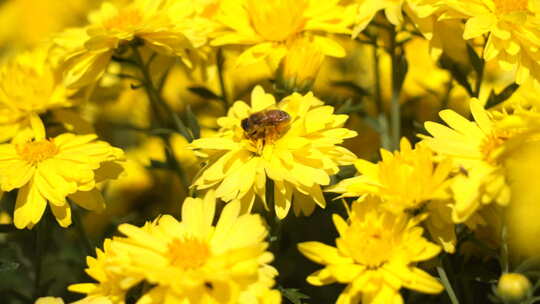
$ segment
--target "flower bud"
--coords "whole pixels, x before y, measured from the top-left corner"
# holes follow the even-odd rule
[[[278,84],[279,88],[288,92],[295,92],[306,93],[311,90],[317,75],[325,57],[317,45],[307,38],[301,38],[295,40],[290,47],[289,51],[280,64],[277,77]]]
[[[510,303],[514,303],[519,302],[525,299],[529,296],[531,289],[531,284],[527,277],[521,274],[517,273],[505,273],[500,277],[497,288],[497,293],[500,298],[505,302]]]

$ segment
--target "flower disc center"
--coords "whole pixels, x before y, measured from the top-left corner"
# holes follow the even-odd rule
[[[45,139],[45,140],[30,142],[21,145],[17,145],[16,150],[20,157],[24,160],[30,163],[34,164],[50,158],[58,154],[58,149],[54,143],[54,141]]]
[[[184,270],[195,269],[200,267],[204,265],[210,256],[210,250],[207,243],[202,241],[195,238],[187,237],[189,238],[178,239],[174,239],[169,245],[169,249],[171,256],[171,264]]]

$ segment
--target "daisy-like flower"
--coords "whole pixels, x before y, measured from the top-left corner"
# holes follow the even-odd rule
[[[30,126],[30,118],[32,115],[45,113],[47,111],[71,106],[74,101],[71,97],[76,93],[72,90],[68,89],[62,84],[62,80],[56,72],[52,64],[48,59],[48,53],[44,48],[40,48],[17,55],[0,64],[0,143],[8,140],[24,129]]]
[[[105,239],[103,246],[103,250],[96,248],[96,258],[89,256],[86,258],[88,268],[85,271],[90,277],[97,281],[97,283],[83,283],[70,285],[68,289],[74,292],[83,293],[87,295],[81,302],[84,303],[104,303],[108,304],[125,303],[125,298],[127,290],[144,280],[141,276],[133,272],[129,272],[120,265],[127,263],[127,257],[112,248],[112,244],[115,240]],[[118,272],[121,268],[124,272]]]
[[[58,222],[63,228],[71,225],[71,209],[67,199],[71,200],[82,207],[91,210],[98,211],[103,210],[105,206],[104,199],[96,188],[96,183],[115,177],[123,170],[117,162],[123,158],[123,151],[102,141],[96,141],[97,135],[88,135],[80,136],[73,134],[65,133],[53,138],[46,138],[43,126],[37,115],[32,120],[35,136],[32,140],[19,137],[12,143],[0,145],[0,190],[5,191],[18,190],[14,214],[14,224],[18,229],[31,228],[39,222],[47,206],[47,202]]]
[[[318,242],[305,242],[298,245],[299,250],[309,259],[326,267],[321,270],[317,271],[310,275],[307,280],[311,285],[320,286],[335,283],[348,284],[338,299],[336,303],[345,304],[393,303],[400,304],[404,302],[398,291],[403,287],[426,293],[435,294],[442,291],[443,287],[438,280],[419,268],[415,264],[435,257],[440,252],[440,248],[422,237],[423,229],[417,225],[424,216],[418,216],[411,219],[406,213],[395,214],[379,207],[380,201],[375,197],[369,196],[365,200],[353,202],[350,218],[346,221],[337,215],[333,216],[334,223],[339,234],[334,247]]]
[[[218,22],[222,23],[223,29],[215,34],[216,38],[210,43],[215,46],[228,45],[243,45],[248,47],[236,60],[236,65],[248,65],[267,58],[273,63],[278,63],[286,54],[292,43],[296,39],[307,36],[318,46],[325,55],[335,57],[345,57],[345,50],[333,39],[324,34],[329,33],[350,33],[349,27],[352,21],[352,8],[346,7],[339,4],[339,0],[320,1],[316,0],[271,0],[267,1],[247,0],[226,0],[221,3],[221,8],[216,17]]]
[[[276,215],[281,219],[287,215],[292,205],[296,215],[312,213],[316,204],[324,208],[326,204],[320,186],[330,184],[330,176],[339,172],[339,166],[352,164],[356,158],[352,152],[338,145],[345,139],[356,136],[356,132],[343,128],[348,115],[335,115],[331,106],[326,106],[311,93],[303,96],[296,93],[285,98],[277,104],[272,95],[265,93],[261,87],[255,87],[251,97],[251,107],[242,101],[237,101],[230,109],[227,116],[217,120],[221,128],[216,136],[196,140],[191,144],[201,156],[208,157],[209,164],[195,181],[193,187],[200,190],[212,188],[216,190],[216,196],[227,202],[236,199],[241,199],[243,212],[250,212],[256,196],[260,197],[265,205],[267,177],[274,182],[274,204]]]
[[[140,304],[177,303],[280,303],[280,293],[271,289],[276,270],[267,264],[273,260],[272,253],[265,251],[268,245],[265,241],[267,230],[260,216],[251,214],[241,215],[239,202],[228,204],[223,210],[215,226],[213,224],[216,203],[213,192],[209,192],[204,199],[194,198],[186,198],[182,208],[182,221],[177,220],[171,216],[165,215],[140,228],[127,224],[122,225],[118,228],[126,237],[114,238],[110,243],[110,255],[100,256],[98,250],[98,260],[90,258],[88,272],[98,283],[72,285],[69,290],[85,293],[89,297],[106,297],[113,303],[123,303],[127,289],[144,280],[152,287],[136,302]]]
[[[92,83],[99,79],[106,69],[115,51],[120,47],[137,39],[143,41],[146,46],[162,54],[179,56],[185,64],[190,65],[187,50],[199,47],[206,42],[206,37],[197,31],[200,27],[196,26],[190,27],[192,20],[184,14],[174,15],[178,10],[169,11],[164,0],[136,0],[125,6],[116,6],[110,2],[103,3],[100,9],[89,16],[90,24],[84,28],[68,30],[56,38],[57,49],[63,49],[64,75],[64,80],[69,87],[80,87]]]
[[[439,242],[447,252],[454,253],[456,240],[454,226],[450,218],[451,209],[448,203],[450,198],[448,193],[449,175],[452,170],[452,163],[447,159],[437,163],[434,159],[434,153],[428,148],[418,144],[414,149],[406,138],[402,138],[399,151],[393,153],[381,148],[382,160],[376,164],[360,159],[356,161],[355,165],[360,175],[345,180],[326,190],[330,192],[342,193],[342,197],[361,197],[367,195],[373,195],[381,198],[382,206],[389,211],[397,214],[407,211],[422,210],[430,215],[425,222],[428,229],[433,238]]]
[[[537,80],[540,79],[540,66],[539,62],[540,54],[540,17],[540,7],[532,1],[524,0],[441,0],[437,3],[442,7],[447,7],[459,12],[466,21],[464,36],[466,40],[489,35],[483,56],[488,61],[496,61],[504,71],[517,70],[516,81],[521,84],[525,82],[529,77],[533,77]]]
[[[408,210],[421,208],[425,202],[446,197],[445,189],[448,185],[447,179],[452,167],[450,162],[445,160],[437,164],[433,159],[433,152],[426,147],[420,145],[413,149],[407,138],[402,138],[399,151],[393,153],[387,150],[381,149],[382,160],[376,164],[360,159],[356,161],[355,165],[359,173],[359,176],[344,180],[327,190],[331,192],[343,193],[343,197],[357,197],[369,194],[376,195],[382,198],[388,210],[398,213]],[[412,179],[415,183],[411,184]]]
[[[512,139],[524,131],[520,129],[497,128],[496,122],[499,118],[495,119],[496,112],[487,112],[479,101],[473,98],[470,103],[471,112],[475,122],[470,121],[451,110],[443,110],[438,114],[449,127],[433,122],[426,122],[425,127],[432,137],[427,137],[423,141],[427,146],[437,153],[452,159],[455,171],[451,187],[455,202],[453,209],[452,217],[455,222],[464,222],[478,209],[484,204],[495,202],[501,205],[508,205],[511,195],[507,180],[504,162],[509,148],[506,144]]]

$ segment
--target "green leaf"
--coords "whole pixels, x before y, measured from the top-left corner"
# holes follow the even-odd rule
[[[353,99],[347,99],[343,104],[343,105],[338,108],[335,113],[336,114],[342,114],[361,113],[363,110],[363,105],[361,104],[357,104],[355,105],[352,100]]]
[[[471,85],[468,80],[468,72],[458,63],[454,61],[447,55],[443,54],[439,60],[439,66],[444,69],[449,71],[454,79],[467,91],[470,96],[474,96],[474,92]]]
[[[342,87],[350,89],[360,96],[369,96],[371,95],[368,90],[363,88],[356,84],[350,81],[334,81],[330,84],[334,86]]]
[[[484,60],[480,58],[478,54],[476,52],[473,47],[468,44],[467,45],[467,50],[469,58],[470,61],[477,75],[479,75],[483,73],[484,65]]]
[[[200,126],[197,119],[196,115],[193,112],[190,106],[188,104],[186,113],[187,125],[188,127],[191,131],[193,135],[194,139],[196,139],[200,138]]]
[[[0,260],[0,273],[5,272],[7,272],[15,270],[20,266],[20,264],[16,262],[5,260],[1,259],[3,260]]]
[[[398,92],[401,91],[403,85],[406,78],[406,76],[408,72],[408,63],[406,57],[403,55],[399,55],[397,58],[396,62],[397,66],[395,68],[396,70],[394,74],[395,88]]]
[[[509,99],[515,92],[520,87],[518,84],[514,83],[509,85],[498,94],[495,94],[494,91],[491,92],[487,102],[485,106],[486,109],[489,109],[498,105]]]
[[[222,99],[222,98],[209,89],[205,87],[201,86],[197,86],[195,87],[189,87],[188,90],[193,93],[197,95],[202,98],[207,99],[211,99],[209,100],[215,99],[213,100],[218,100]]]
[[[310,297],[300,292],[299,289],[292,288],[288,288],[286,289],[280,286],[278,288],[282,295],[292,303],[295,304],[302,304],[302,300],[305,299],[309,299]]]

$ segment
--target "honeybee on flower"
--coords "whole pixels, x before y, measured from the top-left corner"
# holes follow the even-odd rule
[[[221,128],[216,136],[197,139],[192,143],[192,147],[200,155],[208,159],[208,165],[194,182],[192,187],[198,190],[215,189],[217,197],[227,202],[236,199],[241,200],[243,212],[250,212],[257,197],[261,199],[266,208],[266,181],[270,178],[274,183],[274,205],[276,216],[284,219],[292,205],[295,215],[303,214],[310,215],[317,204],[323,208],[326,204],[321,187],[330,183],[330,176],[337,173],[340,166],[351,164],[355,158],[351,152],[338,145],[346,139],[356,136],[356,132],[343,127],[348,116],[334,114],[332,106],[326,106],[310,93],[303,96],[296,93],[287,97],[277,103],[274,97],[258,86],[251,93],[251,107],[242,101],[235,102],[230,109],[227,116],[217,119]]]

